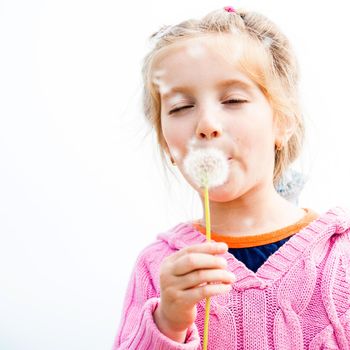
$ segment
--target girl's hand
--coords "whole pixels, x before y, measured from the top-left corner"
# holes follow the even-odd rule
[[[229,249],[225,243],[206,242],[184,248],[164,259],[160,268],[160,303],[155,312],[154,318],[157,325],[161,332],[174,340],[183,342],[188,328],[194,323],[197,313],[196,304],[204,298],[226,293],[231,290],[231,285],[234,281],[234,275],[230,272],[226,270],[227,262],[225,258],[214,256],[217,254],[223,254]]]

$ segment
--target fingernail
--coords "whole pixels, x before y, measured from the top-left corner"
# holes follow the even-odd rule
[[[218,243],[218,248],[221,250],[227,250],[228,249],[228,245],[225,243]]]

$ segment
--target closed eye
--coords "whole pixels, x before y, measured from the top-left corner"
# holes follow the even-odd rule
[[[223,104],[233,104],[242,103],[246,103],[247,101],[248,100],[240,99],[230,99],[228,100],[223,102]]]
[[[187,106],[183,106],[175,108],[169,111],[169,114],[172,114],[180,111],[185,109],[195,107],[192,105],[185,105]]]
[[[241,99],[231,99],[224,101],[223,104],[236,104],[249,102],[247,100]],[[179,107],[173,109],[169,111],[169,115],[172,114],[179,112],[182,110],[194,107],[194,105],[187,105]]]

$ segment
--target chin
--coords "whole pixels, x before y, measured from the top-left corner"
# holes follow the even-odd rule
[[[238,195],[236,196],[231,193],[227,193],[221,194],[223,193],[216,194],[216,193],[214,194],[209,196],[211,202],[224,203],[230,202],[235,200],[236,199],[240,197],[240,195]]]
[[[237,188],[237,184],[236,186],[221,185],[223,186],[216,187],[209,190],[209,197],[210,201],[223,203],[232,201],[238,198],[244,193]]]

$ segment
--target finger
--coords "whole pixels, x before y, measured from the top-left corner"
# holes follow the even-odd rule
[[[211,241],[209,242],[205,242],[198,244],[189,246],[185,248],[184,247],[184,251],[189,253],[194,252],[199,252],[213,254],[219,254],[224,252],[228,250],[228,245],[223,242],[219,242]]]
[[[207,297],[211,297],[217,295],[225,294],[231,291],[232,289],[232,285],[230,284],[206,284],[208,285],[201,286],[184,291],[184,298],[190,302],[188,303],[197,303],[201,300]]]
[[[210,269],[208,270],[198,270],[181,277],[178,282],[177,288],[184,290],[194,288],[203,285],[213,283],[222,284],[220,283],[226,284],[230,284],[234,283],[236,279],[233,273],[223,269]]]
[[[210,269],[227,268],[227,262],[225,258],[203,253],[189,253],[189,254],[182,256],[174,263],[173,268],[172,274],[176,276],[182,276],[187,274],[193,271],[203,269]]]
[[[175,260],[181,257],[190,253],[196,253],[217,254],[222,254],[226,252],[227,252],[228,248],[227,244],[222,242],[216,242],[213,241],[209,242],[205,242],[198,244],[192,245],[184,248],[173,254],[172,255],[172,259]]]

